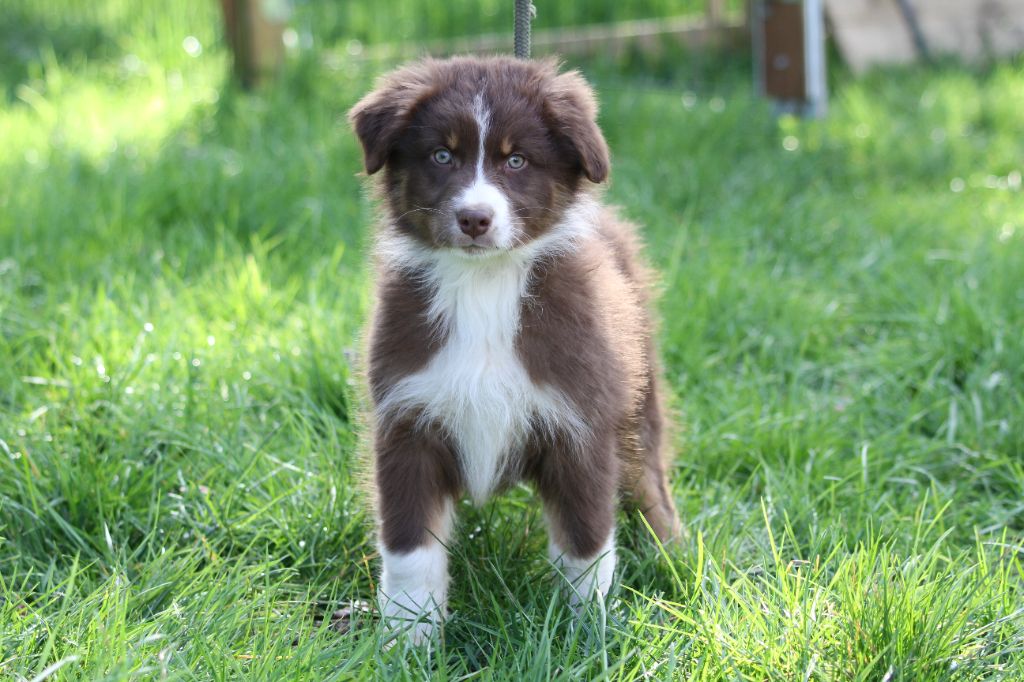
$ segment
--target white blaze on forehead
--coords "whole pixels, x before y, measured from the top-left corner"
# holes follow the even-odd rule
[[[483,102],[482,95],[477,95],[474,100],[473,109],[473,114],[478,127],[479,135],[479,146],[476,167],[476,179],[479,181],[484,175],[483,165],[485,154],[485,144],[490,125],[490,110],[486,108]]]
[[[490,112],[484,103],[481,95],[477,95],[473,104],[473,115],[478,127],[479,135],[478,155],[475,166],[475,174],[473,182],[456,197],[454,206],[456,211],[469,208],[490,209],[493,213],[490,238],[495,246],[508,249],[513,240],[510,202],[503,192],[492,183],[487,180],[484,165],[486,151],[485,146],[490,127]]]

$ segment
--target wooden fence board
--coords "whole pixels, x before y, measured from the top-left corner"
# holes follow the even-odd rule
[[[989,56],[1008,56],[1024,51],[1024,0],[909,0],[909,5],[919,27],[929,55],[955,54],[970,61]],[[842,56],[855,72],[861,72],[876,64],[911,62],[921,56],[915,46],[912,32],[897,0],[826,0],[826,8]]]
[[[728,15],[718,16],[713,24],[704,17],[682,17],[633,21],[533,31],[531,38],[533,55],[560,54],[584,55],[605,54],[617,55],[632,45],[644,49],[657,50],[663,40],[675,40],[689,47],[734,47],[746,44],[750,38],[745,16]],[[513,45],[512,31],[505,33],[422,43],[401,44],[397,43],[369,46],[355,54],[350,47],[345,54],[328,55],[328,61],[336,61],[341,64],[355,56],[371,59],[393,59],[410,58],[424,55],[445,56],[459,54],[476,54],[511,53]]]

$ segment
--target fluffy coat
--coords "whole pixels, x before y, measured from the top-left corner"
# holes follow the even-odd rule
[[[383,570],[380,591],[381,612],[391,626],[408,625],[417,641],[431,637],[444,614],[447,595],[447,555],[455,501],[466,492],[477,504],[522,479],[533,483],[543,502],[549,526],[550,556],[573,586],[575,599],[606,593],[613,577],[615,508],[622,499],[640,507],[662,541],[676,537],[680,527],[665,475],[664,417],[654,348],[648,273],[640,258],[636,228],[602,205],[597,188],[609,175],[609,150],[597,125],[594,93],[577,72],[559,73],[556,63],[496,58],[421,61],[391,73],[349,113],[383,210],[375,249],[376,295],[369,335],[368,381],[372,401],[374,466]]]

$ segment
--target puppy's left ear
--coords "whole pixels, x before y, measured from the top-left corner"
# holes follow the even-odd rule
[[[363,147],[365,171],[372,176],[386,164],[396,142],[408,125],[415,108],[432,93],[432,66],[430,62],[422,62],[393,72],[379,81],[376,89],[361,100],[348,112],[348,118]]]
[[[578,71],[572,71],[556,75],[550,87],[547,100],[548,114],[554,122],[555,132],[566,136],[578,153],[582,170],[589,180],[595,183],[603,182],[608,177],[610,165],[608,146],[596,122],[597,112],[597,103],[593,90]]]

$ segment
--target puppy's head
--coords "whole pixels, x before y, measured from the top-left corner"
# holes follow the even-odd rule
[[[363,147],[366,172],[372,175],[382,170],[384,195],[393,227],[429,248],[452,250],[473,257],[505,252],[532,242],[550,232],[589,184],[605,181],[609,171],[608,148],[595,120],[597,109],[593,92],[577,72],[559,73],[554,61],[525,61],[506,58],[463,58],[448,60],[424,60],[384,76],[377,89],[358,102],[348,115]]]

